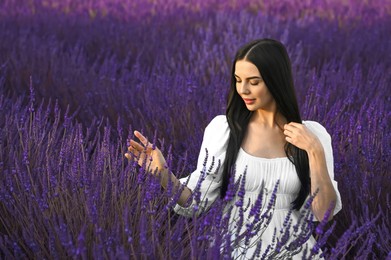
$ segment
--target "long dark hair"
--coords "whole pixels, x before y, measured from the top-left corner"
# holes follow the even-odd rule
[[[235,165],[239,149],[240,149],[250,118],[253,113],[247,109],[242,99],[236,91],[235,65],[238,60],[245,60],[251,62],[257,67],[269,91],[276,102],[278,112],[284,116],[288,122],[293,122],[302,123],[294,87],[290,61],[288,54],[283,44],[275,40],[269,39],[259,39],[251,42],[239,49],[235,56],[232,67],[230,93],[229,91],[228,102],[226,113],[227,120],[230,128],[230,133],[224,165],[224,172],[221,191],[221,197],[224,198],[227,190],[232,170]],[[303,204],[310,191],[309,162],[307,153],[303,150],[287,142],[284,148],[287,156],[295,166],[299,178],[301,183],[301,187],[298,195],[292,203],[293,209],[299,209]]]

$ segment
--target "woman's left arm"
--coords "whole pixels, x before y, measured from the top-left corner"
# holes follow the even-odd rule
[[[312,210],[316,218],[320,221],[323,219],[326,212],[331,207],[331,213],[329,219],[332,218],[335,206],[337,202],[337,195],[328,171],[325,150],[317,135],[309,129],[305,125],[293,122],[284,125],[284,132],[286,141],[307,152],[309,160],[311,183],[311,195],[318,189],[318,194],[316,195],[312,204]]]

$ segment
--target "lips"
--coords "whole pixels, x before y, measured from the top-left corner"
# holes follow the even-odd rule
[[[255,99],[251,99],[243,98],[243,101],[247,104],[251,104],[255,102]]]

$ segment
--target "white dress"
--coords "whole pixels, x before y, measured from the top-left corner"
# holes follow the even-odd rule
[[[244,173],[247,166],[245,181],[245,190],[244,201],[246,205],[249,199],[251,205],[255,202],[260,192],[264,192],[263,204],[266,208],[275,185],[279,180],[278,189],[276,195],[274,211],[270,222],[262,234],[252,239],[250,244],[252,244],[260,239],[262,244],[260,256],[266,249],[266,245],[273,244],[272,239],[275,229],[279,232],[289,211],[292,202],[296,197],[300,189],[300,182],[293,164],[287,157],[268,159],[253,156],[240,149],[236,163],[236,167],[235,182]],[[208,155],[206,169],[210,169],[212,162],[211,158],[214,157],[214,164],[212,174],[208,174],[200,187],[201,197],[203,200],[199,206],[204,210],[208,210],[213,202],[219,197],[223,167],[218,167],[217,161],[224,162],[229,135],[229,127],[225,115],[219,115],[212,120],[205,130],[196,171],[186,177],[179,180],[184,184],[187,182],[187,187],[194,191],[201,174],[206,155]],[[324,127],[318,123],[313,121],[303,121],[303,124],[317,136],[321,142],[324,148],[326,159],[328,172],[337,195],[337,200],[334,211],[334,216],[342,207],[341,200],[336,181],[334,180],[333,157],[331,143],[331,138]],[[255,249],[255,245],[245,250],[239,245],[233,253],[232,257],[242,259],[252,258]],[[185,208],[177,204],[174,208],[176,213],[186,216],[193,216],[193,207],[196,203],[194,200],[191,205]],[[233,210],[231,216],[231,222],[232,230],[235,229],[235,223],[239,217],[239,211]],[[290,217],[293,226],[298,220],[300,215],[299,211],[294,210]],[[308,246],[309,251],[316,243],[315,239],[311,236],[303,246]],[[302,252],[292,257],[294,259],[302,259],[303,249]],[[244,214],[245,221],[249,215],[249,209]],[[233,203],[239,198],[235,196]],[[244,221],[244,226],[248,222]],[[275,245],[271,249],[275,249]]]

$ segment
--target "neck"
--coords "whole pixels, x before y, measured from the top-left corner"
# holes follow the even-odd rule
[[[283,128],[283,125],[287,123],[287,121],[285,117],[276,111],[258,110],[256,112],[255,110],[251,118],[251,121],[261,126],[273,128],[276,127]]]

